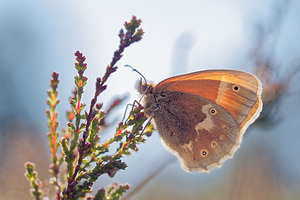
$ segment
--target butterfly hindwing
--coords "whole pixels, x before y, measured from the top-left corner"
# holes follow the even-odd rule
[[[217,164],[218,165],[227,158],[226,155],[232,155],[233,151],[239,146],[238,129],[236,122],[230,115],[230,114],[219,106],[207,99],[194,95],[178,92],[164,92],[164,97],[157,102],[159,107],[153,116],[158,130],[164,143],[182,162],[182,167],[188,171],[198,171],[207,170]]]

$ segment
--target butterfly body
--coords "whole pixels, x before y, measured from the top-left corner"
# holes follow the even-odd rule
[[[181,162],[182,168],[189,172],[194,171],[207,171],[216,166],[220,166],[223,161],[232,156],[235,151],[239,148],[244,133],[248,126],[256,120],[262,108],[261,94],[262,90],[261,83],[254,75],[244,72],[232,70],[206,70],[169,78],[161,82],[155,86],[140,82],[137,90],[144,95],[144,106],[146,115],[153,118],[162,140],[166,145],[178,158]]]

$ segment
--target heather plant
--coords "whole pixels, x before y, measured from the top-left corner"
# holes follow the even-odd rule
[[[102,103],[98,103],[99,96],[107,87],[106,82],[111,75],[117,71],[117,62],[122,58],[124,50],[132,44],[141,40],[144,33],[140,27],[141,21],[137,19],[133,16],[130,22],[125,22],[125,32],[122,28],[119,33],[120,42],[119,47],[114,53],[111,63],[107,66],[106,71],[102,78],[97,78],[95,86],[95,93],[90,103],[90,107],[86,110],[86,105],[82,100],[84,89],[88,79],[84,74],[87,67],[86,59],[80,51],[75,52],[76,61],[75,68],[78,74],[74,77],[75,81],[75,89],[70,98],[70,102],[71,110],[67,112],[67,127],[60,132],[58,129],[59,122],[56,108],[59,103],[58,94],[59,74],[53,71],[48,94],[47,104],[49,108],[46,112],[49,131],[47,135],[49,147],[51,154],[51,160],[50,171],[51,175],[50,182],[55,190],[55,198],[58,200],[73,199],[118,199],[131,187],[127,184],[123,185],[116,183],[106,189],[101,187],[96,191],[92,191],[92,186],[102,175],[106,174],[111,178],[120,170],[125,170],[128,165],[121,159],[125,156],[130,156],[132,151],[137,151],[139,144],[145,142],[147,137],[151,136],[153,129],[152,125],[148,123],[142,107],[138,102],[135,103],[126,119],[118,124],[114,133],[110,139],[103,141],[99,135],[105,126],[105,119],[112,109],[121,103],[123,99],[116,99],[109,107],[106,111],[102,109]],[[30,192],[33,198],[37,200],[47,197],[47,192],[42,190],[43,186],[39,179],[33,163],[27,162],[25,165],[26,171],[25,175],[29,181],[31,187]],[[110,147],[117,143],[117,150]]]

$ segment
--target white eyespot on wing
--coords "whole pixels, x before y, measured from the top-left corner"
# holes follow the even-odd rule
[[[203,106],[201,111],[206,115],[206,117],[203,121],[196,124],[195,129],[198,135],[200,131],[204,129],[208,131],[210,131],[215,128],[215,124],[213,123],[211,114],[209,113],[210,109],[213,106],[210,104],[208,104]]]

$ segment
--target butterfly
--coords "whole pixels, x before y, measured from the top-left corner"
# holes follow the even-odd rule
[[[175,154],[180,162],[183,169],[189,172],[198,171],[209,171],[216,166],[220,167],[225,160],[232,157],[235,152],[240,146],[244,134],[246,130],[258,117],[262,109],[262,102],[261,98],[262,90],[262,85],[259,79],[255,76],[247,72],[232,70],[205,70],[172,77],[164,80],[156,85],[150,84],[145,81],[140,80],[137,87],[138,91],[144,98],[144,112],[149,118],[153,119],[163,142],[170,151]]]

